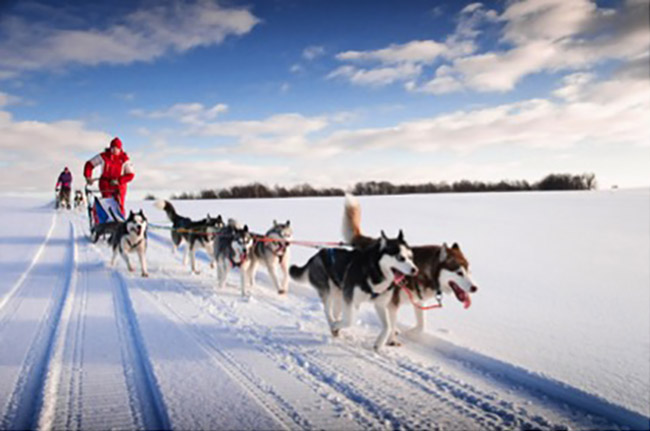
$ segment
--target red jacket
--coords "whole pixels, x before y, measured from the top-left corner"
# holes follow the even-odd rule
[[[92,172],[94,168],[100,165],[103,167],[101,176],[101,180],[107,182],[111,180],[118,180],[120,185],[123,186],[134,178],[134,171],[129,161],[129,157],[125,152],[121,152],[114,157],[108,148],[107,150],[90,159],[84,166],[84,176],[88,178],[92,177]]]

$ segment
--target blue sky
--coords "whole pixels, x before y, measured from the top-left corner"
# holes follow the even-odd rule
[[[3,3],[0,7],[0,162],[0,192],[39,192],[49,190],[61,165],[68,164],[79,178],[83,162],[101,150],[113,136],[121,137],[136,169],[133,192],[161,194],[253,182],[289,185],[304,182],[345,187],[364,180],[407,182],[519,179],[534,181],[551,172],[595,172],[601,186],[650,186],[650,133],[643,121],[650,107],[648,6],[646,1],[528,0],[502,2],[370,1],[314,1],[272,0],[252,2],[202,0],[198,1],[47,2],[27,1]]]

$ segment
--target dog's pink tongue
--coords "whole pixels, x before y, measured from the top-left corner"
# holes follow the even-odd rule
[[[465,297],[463,302],[464,308],[464,309],[468,309],[471,305],[471,299],[469,294],[465,294]]]

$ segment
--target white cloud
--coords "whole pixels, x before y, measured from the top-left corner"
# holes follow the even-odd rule
[[[180,103],[163,110],[159,110],[148,112],[136,109],[131,111],[132,114],[140,117],[153,119],[170,118],[185,124],[196,125],[201,125],[207,122],[215,119],[219,115],[228,111],[228,105],[219,103],[209,108],[200,103]]]
[[[1,142],[0,163],[4,162],[3,174],[0,178],[0,190],[16,192],[53,189],[56,178],[64,166],[69,166],[77,180],[81,179],[83,163],[86,155],[103,150],[110,143],[111,136],[101,131],[88,130],[82,122],[69,120],[50,123],[35,121],[15,121],[8,112],[0,111],[0,130]]]
[[[301,65],[297,63],[296,63],[292,65],[291,65],[290,69],[289,69],[291,73],[297,74],[302,72],[304,71],[304,67]]]
[[[394,44],[382,49],[371,51],[348,51],[337,54],[336,59],[343,61],[378,61],[385,64],[420,63],[428,64],[433,62],[447,50],[446,45],[430,40],[419,40],[409,42],[405,44]]]
[[[70,64],[96,65],[101,64],[127,64],[137,61],[149,61],[171,52],[183,52],[197,47],[218,44],[230,35],[239,36],[249,32],[260,21],[246,9],[222,7],[214,0],[204,0],[195,2],[164,2],[151,7],[136,10],[104,28],[71,28],[57,27],[49,21],[34,23],[17,16],[5,17],[1,24],[6,35],[0,43],[0,78],[14,76],[21,71],[63,67]]]
[[[420,65],[409,63],[399,64],[399,65],[365,69],[349,65],[341,66],[327,75],[327,79],[340,78],[345,78],[355,84],[378,86],[390,84],[399,81],[406,81],[414,78],[420,75],[422,69]]]
[[[650,82],[645,78],[616,75],[608,80],[600,82],[590,82],[591,77],[587,75],[576,75],[567,78],[564,90],[559,92],[566,100],[558,102],[546,99],[534,99],[491,107],[443,114],[435,117],[409,121],[385,128],[339,131],[324,139],[323,146],[362,150],[375,149],[409,149],[413,151],[428,152],[444,149],[466,154],[481,148],[498,145],[554,149],[571,147],[581,143],[592,145],[625,145],[650,146],[650,131],[647,127],[647,114],[650,110]]]
[[[385,48],[368,51],[346,51],[338,54],[335,58],[346,63],[329,73],[328,77],[344,78],[354,84],[365,85],[385,85],[407,80],[406,90],[438,94],[467,89],[487,92],[512,90],[524,77],[540,72],[575,71],[592,67],[607,60],[630,61],[648,53],[650,44],[649,9],[646,1],[628,0],[615,9],[600,8],[591,0],[522,0],[509,2],[501,14],[487,9],[480,3],[469,4],[460,12],[455,30],[441,42],[430,40],[417,40],[401,44],[392,44]],[[501,25],[498,49],[478,52],[477,42],[485,25]],[[397,70],[397,66],[411,65],[409,69]],[[422,79],[429,71],[435,76]]]
[[[0,108],[19,102],[21,100],[17,97],[11,95],[0,91]]]
[[[307,60],[313,60],[325,54],[325,48],[322,46],[318,46],[314,45],[305,48],[302,53],[303,58]]]

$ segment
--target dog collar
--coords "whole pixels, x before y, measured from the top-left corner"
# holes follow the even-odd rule
[[[131,244],[127,237],[126,241],[130,248],[132,249],[136,247],[142,243],[143,239],[141,239],[137,242],[135,244]]]

